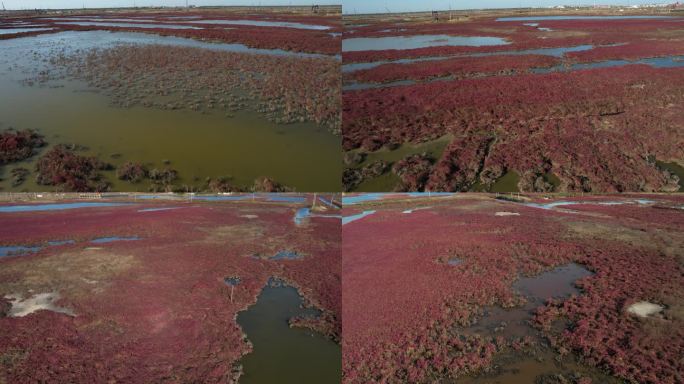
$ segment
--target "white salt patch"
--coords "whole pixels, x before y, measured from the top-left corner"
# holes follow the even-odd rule
[[[8,317],[23,317],[39,310],[48,310],[59,313],[63,313],[72,316],[76,316],[71,309],[59,307],[52,303],[60,298],[59,292],[51,292],[49,293],[40,293],[26,299],[23,299],[22,295],[15,294],[11,295],[6,295],[5,298],[11,301],[12,306],[8,313]]]
[[[253,215],[249,214],[251,215],[242,215],[239,217],[243,217],[249,219],[254,219],[259,217],[257,215]]]
[[[519,216],[520,214],[516,212],[512,212],[503,211],[499,212],[497,212],[496,211],[495,216]]]
[[[432,207],[418,207],[413,209],[402,211],[402,213],[407,214],[413,213],[414,211],[426,209],[430,209]]]
[[[631,305],[627,308],[627,312],[634,314],[640,317],[647,317],[654,314],[661,312],[664,308],[663,306],[645,301],[641,301]]]

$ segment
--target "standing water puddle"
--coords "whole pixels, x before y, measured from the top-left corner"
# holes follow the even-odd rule
[[[342,65],[342,72],[351,72],[366,69],[370,69],[385,64],[403,64],[430,61],[437,61],[462,57],[482,57],[504,55],[544,55],[556,57],[561,57],[567,52],[574,52],[585,51],[593,49],[594,45],[579,45],[577,46],[566,47],[546,48],[533,49],[514,51],[501,51],[467,54],[440,56],[433,56],[392,60],[382,60],[370,62],[346,64]]]
[[[171,210],[180,209],[184,207],[167,207],[165,208],[150,208],[138,210],[138,212],[154,212]]]
[[[533,277],[522,277],[513,284],[513,289],[526,298],[527,302],[524,306],[507,309],[495,306],[485,308],[483,317],[474,325],[465,329],[465,333],[494,334],[501,335],[508,338],[535,335],[536,331],[526,323],[532,318],[532,313],[537,307],[542,306],[547,298],[566,298],[574,294],[580,294],[579,290],[574,286],[574,282],[580,279],[591,275],[592,273],[583,267],[575,263],[570,263]]]
[[[369,51],[395,49],[410,49],[439,46],[480,46],[503,45],[510,44],[505,39],[497,37],[475,36],[424,35],[417,35],[413,36],[399,36],[368,38],[351,38],[342,40],[342,52],[363,51]]]
[[[10,28],[8,29],[0,29],[0,35],[11,34],[28,32],[41,31],[45,31],[55,29],[53,28]]]
[[[94,207],[109,207],[127,205],[127,203],[107,203],[85,202],[83,203],[64,203],[46,204],[24,205],[18,205],[0,206],[0,212],[8,213],[11,212],[25,212],[42,211],[61,210]]]
[[[60,22],[55,24],[75,25],[82,26],[92,26],[115,27],[138,28],[148,28],[171,29],[204,29],[200,27],[189,26],[185,25],[164,24],[142,23],[107,22],[85,21],[67,21],[65,22]]]
[[[306,197],[302,196],[280,196],[268,194],[264,195],[260,196],[265,196],[267,201],[276,202],[284,202],[299,203],[303,203],[306,201]]]
[[[38,252],[46,247],[42,245],[37,245],[35,246],[0,246],[0,257],[13,256],[23,256],[29,254]],[[76,242],[73,240],[62,240],[58,241],[48,241],[47,246],[58,246],[70,244],[74,244]]]
[[[11,256],[25,255],[29,253],[35,253],[39,251],[43,247],[37,246],[0,246],[0,257]]]
[[[314,30],[326,30],[332,28],[328,26],[305,24],[292,22],[270,21],[244,20],[192,20],[187,23],[207,24],[230,25],[256,26],[265,27],[281,27]]]
[[[617,67],[634,64],[641,64],[648,65],[655,68],[669,68],[684,67],[684,56],[672,56],[668,57],[649,58],[634,60],[610,60],[588,63],[577,63],[568,65],[564,63],[559,64],[552,67],[536,68],[531,68],[530,72],[536,74],[542,74],[556,72],[566,72],[591,69]],[[450,81],[455,79],[454,75],[446,75],[448,76],[435,77],[422,80],[401,80],[379,83],[365,83],[353,81],[348,82],[342,87],[343,91],[347,91],[369,89],[395,87],[444,81]],[[501,76],[495,74],[489,76]]]
[[[373,210],[369,210],[355,215],[347,216],[342,217],[342,225],[348,224],[354,221],[358,220],[375,213],[377,211]]]
[[[310,209],[308,208],[299,208],[295,213],[294,220],[296,225],[300,225],[304,224],[305,220],[310,216]]]
[[[253,351],[242,358],[243,374],[239,381],[241,384],[264,383],[335,383],[341,381],[341,347],[323,336],[306,329],[289,327],[288,320],[296,316],[318,316],[318,311],[310,309],[301,309],[302,299],[295,288],[282,285],[271,280],[263,289],[254,305],[245,311],[238,313],[237,321],[253,345]]]
[[[273,260],[295,260],[300,259],[304,256],[295,251],[287,250],[282,250],[278,252],[273,256],[268,259]]]
[[[456,383],[505,384],[512,383],[516,384],[577,382],[580,377],[588,377],[601,383],[619,383],[620,381],[604,374],[598,369],[580,364],[573,355],[567,355],[561,359],[547,346],[538,333],[526,322],[531,319],[533,310],[542,305],[547,298],[567,298],[573,294],[580,294],[579,290],[574,286],[574,282],[584,277],[591,276],[591,272],[578,264],[570,263],[533,277],[521,278],[513,284],[513,288],[527,298],[528,302],[524,306],[506,310],[500,307],[490,307],[485,309],[485,314],[478,323],[463,330],[467,334],[478,334],[486,336],[500,335],[508,339],[517,339],[527,335],[538,342],[539,346],[527,353],[505,352],[495,356],[491,371],[458,379]]]
[[[588,69],[605,68],[635,64],[644,64],[656,68],[667,68],[684,67],[684,56],[672,56],[668,57],[649,58],[634,60],[610,60],[588,63],[578,63],[569,65],[561,64],[553,67],[545,68],[535,68],[530,71],[533,73],[546,73],[562,71],[564,72]]]
[[[119,237],[113,236],[115,237],[107,237],[97,238],[90,241],[92,243],[100,244],[121,241],[133,241],[140,240],[140,238],[138,237]]]
[[[654,203],[654,200],[642,199],[633,199],[635,200],[613,201],[557,201],[549,203],[522,203],[526,206],[536,208],[549,210],[558,207],[576,205],[609,205],[607,206],[616,205],[633,204],[635,203],[639,205],[646,205]]]
[[[673,16],[650,16],[645,15],[641,16],[541,16],[519,17],[507,17],[497,18],[496,21],[504,22],[509,21],[533,21],[556,20],[614,20],[637,19],[667,19],[676,18]]]

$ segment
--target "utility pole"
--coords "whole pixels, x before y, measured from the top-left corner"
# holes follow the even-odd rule
[[[4,2],[2,2],[3,12],[6,11],[5,7]]]

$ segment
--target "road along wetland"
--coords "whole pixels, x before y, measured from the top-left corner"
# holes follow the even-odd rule
[[[101,382],[160,383],[177,382],[230,383],[272,383],[275,376],[282,383],[339,382],[341,375],[341,294],[340,209],[335,207],[333,196],[252,194],[244,195],[112,195],[102,199],[80,200],[73,196],[48,196],[32,201],[3,201],[0,205],[0,383],[57,382],[86,383]],[[273,257],[284,252],[297,257]]]
[[[46,25],[51,29],[0,35],[0,171],[0,188],[6,191],[62,190],[67,191],[196,191],[221,192],[244,191],[336,191],[340,189],[340,63],[339,52],[341,27],[339,13],[304,14],[263,8],[256,12],[236,11],[126,12],[55,17],[27,16],[0,19],[0,30],[28,23]],[[16,143],[17,133],[38,137],[40,141]],[[62,162],[57,173],[40,166],[42,158],[48,163]]]
[[[684,224],[684,198],[678,195],[526,195],[460,194],[436,196],[409,194],[362,194],[345,196],[342,231],[343,318],[343,383],[387,382],[392,383],[609,383],[678,383],[682,381],[684,278],[684,240],[681,235]]]
[[[387,191],[592,192],[606,193],[627,191],[666,192],[682,190],[684,123],[679,109],[684,103],[684,16],[675,14],[574,15],[567,12],[552,16],[533,15],[531,19],[512,18],[500,11],[440,13],[435,21],[431,14],[389,15],[344,15],[345,27],[342,44],[343,100],[342,142],[344,153],[343,187],[347,191]]]

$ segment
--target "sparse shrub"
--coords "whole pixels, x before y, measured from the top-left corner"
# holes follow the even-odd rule
[[[108,164],[103,162],[94,157],[81,156],[75,153],[63,145],[57,145],[51,149],[40,158],[36,164],[37,178],[37,183],[43,185],[48,185],[57,186],[61,189],[67,191],[83,192],[96,191],[108,191],[109,185],[102,177],[100,171],[107,170],[112,167]]]
[[[161,169],[153,168],[155,169],[150,170],[148,174],[149,178],[151,181],[150,191],[155,192],[171,192],[173,189],[173,182],[177,179],[178,175],[178,171],[169,168]]]
[[[117,176],[120,180],[124,180],[133,183],[137,183],[148,177],[148,170],[143,164],[134,162],[126,162],[117,168]]]
[[[15,131],[11,130],[7,130],[0,134],[0,166],[6,164],[23,160],[32,156],[35,154],[35,149],[44,146],[45,142],[42,136],[35,132],[30,130]]]

